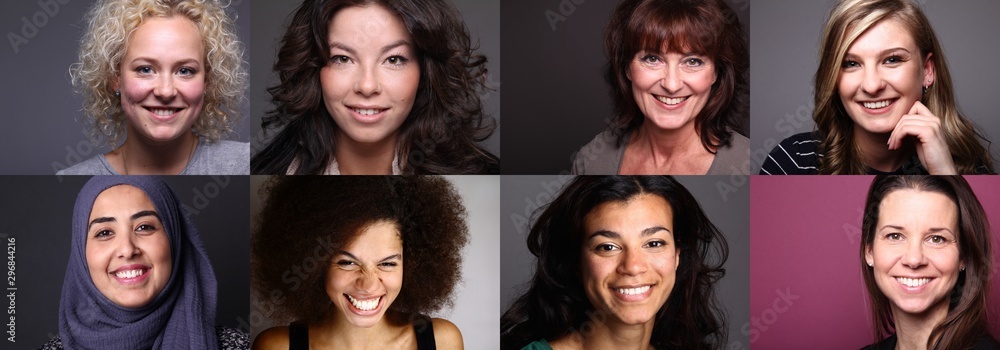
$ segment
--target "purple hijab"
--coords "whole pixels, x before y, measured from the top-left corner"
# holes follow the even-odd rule
[[[174,193],[161,178],[150,176],[95,176],[88,181],[80,191],[74,206],[71,248],[60,301],[59,330],[62,343],[65,349],[218,349],[218,342],[215,330],[215,317],[217,301],[217,282],[212,268],[194,225],[187,217]],[[139,188],[149,197],[161,219],[170,241],[170,250],[173,268],[168,282],[163,291],[148,304],[138,308],[127,308],[116,304],[103,295],[94,284],[89,273],[85,251],[88,223],[94,202],[98,195],[108,188],[124,184]]]

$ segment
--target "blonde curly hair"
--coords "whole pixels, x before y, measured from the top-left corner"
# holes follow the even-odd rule
[[[244,94],[247,84],[247,72],[245,63],[242,58],[244,49],[236,34],[235,24],[226,11],[227,6],[216,0],[99,0],[87,13],[87,29],[80,42],[79,61],[69,67],[73,85],[84,97],[83,110],[91,141],[96,145],[103,143],[112,147],[118,146],[125,132],[125,116],[119,98],[115,96],[113,85],[120,75],[120,68],[133,31],[150,18],[159,17],[184,16],[196,24],[202,36],[205,49],[206,75],[205,81],[206,87],[204,107],[193,128],[197,134],[213,142],[227,135],[241,118],[240,107],[245,100]]]

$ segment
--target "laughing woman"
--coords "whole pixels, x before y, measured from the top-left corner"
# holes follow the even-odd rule
[[[870,350],[889,349],[1000,349],[1000,344],[988,333],[986,308],[989,282],[992,273],[991,230],[983,208],[966,180],[957,176],[878,176],[872,184],[866,200],[860,250],[861,268],[872,309],[876,343],[865,348]]]
[[[290,325],[269,328],[254,339],[253,349],[293,350],[314,348],[329,349],[463,349],[462,336],[457,327],[447,320],[424,316],[449,304],[461,271],[461,251],[468,238],[461,199],[445,179],[430,177],[281,177],[272,178],[262,191],[266,196],[252,240],[251,282],[266,315],[275,323]],[[291,279],[288,271],[296,271]]]
[[[728,257],[728,246],[720,231],[710,222],[692,195],[673,178],[658,176],[628,177],[620,176],[588,176],[575,178],[541,214],[531,227],[527,240],[529,251],[538,258],[535,273],[526,290],[501,317],[501,348],[506,349],[703,349],[721,349],[727,341],[726,319],[715,296],[715,283],[726,273],[722,266]]]

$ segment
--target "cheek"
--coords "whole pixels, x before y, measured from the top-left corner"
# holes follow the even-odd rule
[[[414,102],[420,82],[420,71],[416,69],[408,70],[395,75],[389,75],[389,79],[383,84],[383,88],[392,90],[393,99],[410,105]]]

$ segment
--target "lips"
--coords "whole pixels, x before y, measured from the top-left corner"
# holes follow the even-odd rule
[[[874,112],[880,112],[886,109],[899,99],[884,99],[886,100],[866,101],[859,101],[858,103],[864,108]]]
[[[688,96],[672,98],[664,96],[654,95],[655,98],[659,101],[669,106],[672,106],[677,105],[683,102],[689,98],[691,96]]]
[[[128,265],[122,266],[110,272],[114,279],[123,284],[135,284],[140,283],[148,279],[151,267],[139,264]]]
[[[146,106],[142,108],[144,108],[151,113],[158,119],[168,119],[174,116],[179,112],[185,108],[167,107],[152,107]]]
[[[931,281],[931,278],[925,278],[927,277],[919,278],[895,277],[896,281],[905,286],[911,288],[917,288],[925,285]]]
[[[345,296],[353,307],[352,311],[357,314],[362,315],[371,315],[378,312],[384,295],[377,296],[373,298],[357,298],[348,294],[343,294]]]
[[[615,286],[611,288],[617,298],[623,301],[641,301],[647,299],[651,294],[651,290],[654,285],[652,284],[647,284],[645,285]]]
[[[357,106],[347,105],[346,107],[350,110],[352,117],[359,122],[367,124],[379,122],[389,109],[376,106]]]

